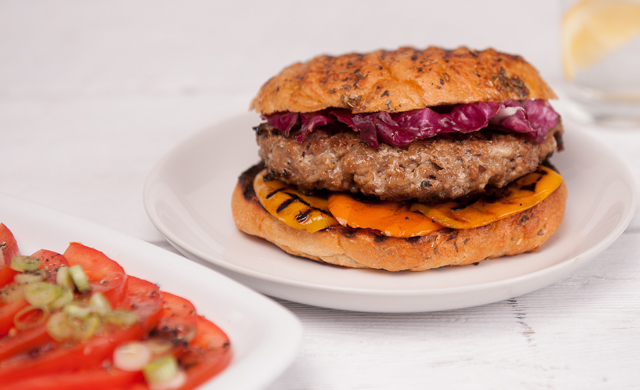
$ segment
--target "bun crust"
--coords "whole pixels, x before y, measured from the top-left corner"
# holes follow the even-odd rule
[[[401,112],[432,106],[489,101],[495,101],[557,98],[550,87],[543,81],[535,68],[519,56],[498,52],[492,48],[477,52],[464,47],[450,50],[433,47],[422,50],[406,47],[393,51],[380,50],[365,54],[352,53],[339,56],[319,56],[307,62],[293,64],[265,83],[251,104],[251,108],[263,114],[287,111],[296,112],[312,112],[331,107],[349,109],[354,113],[376,112],[380,111]]]
[[[463,265],[475,263],[485,259],[536,251],[557,229],[563,218],[568,190],[564,183],[550,196],[538,205],[524,212],[480,228],[460,230],[443,229],[422,237],[410,239],[380,236],[370,229],[352,229],[339,226],[312,233],[290,227],[277,220],[262,207],[256,197],[252,186],[245,186],[241,178],[232,195],[232,214],[238,228],[246,233],[268,240],[290,254],[345,267],[382,269],[390,271],[420,271],[450,265]]]

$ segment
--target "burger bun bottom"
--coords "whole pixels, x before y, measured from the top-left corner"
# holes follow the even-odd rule
[[[285,225],[266,211],[258,201],[249,180],[241,180],[235,188],[232,198],[232,214],[237,227],[245,233],[265,239],[290,254],[345,267],[382,269],[389,271],[421,271],[446,266],[474,264],[485,259],[536,251],[555,233],[563,219],[567,196],[567,189],[564,183],[546,199],[534,207],[515,215],[478,228],[459,230],[445,228],[422,237],[404,238],[381,236],[377,231],[369,229],[354,229],[338,226],[312,233]]]

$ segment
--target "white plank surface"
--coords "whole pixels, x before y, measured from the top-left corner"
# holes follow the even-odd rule
[[[150,168],[183,138],[232,116],[244,113],[260,85],[285,65],[318,54],[435,44],[453,47],[462,44],[480,48],[490,46],[524,55],[550,80],[559,86],[558,15],[556,1],[518,2],[505,0],[432,2],[412,1],[326,1],[318,4],[289,1],[253,2],[180,1],[95,2],[63,0],[55,2],[37,1],[0,1],[0,131],[3,147],[0,156],[0,190],[93,221],[172,250],[146,218],[142,204],[142,185]],[[302,319],[306,331],[298,360],[268,389],[496,389],[640,389],[640,210],[623,235],[594,262],[561,282],[528,295],[490,305],[448,312],[417,314],[370,314],[322,309],[279,300]],[[640,182],[640,129],[627,130],[581,127],[618,152]]]

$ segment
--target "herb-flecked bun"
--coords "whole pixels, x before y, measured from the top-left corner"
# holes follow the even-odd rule
[[[313,112],[332,107],[349,109],[354,113],[363,113],[384,111],[401,112],[427,107],[488,101],[499,102],[509,100],[552,99],[557,97],[549,86],[543,81],[535,68],[519,56],[502,53],[492,49],[476,51],[463,47],[451,50],[432,47],[422,50],[406,47],[391,51],[380,50],[365,54],[354,53],[337,56],[318,56],[307,62],[293,64],[264,84],[250,106],[262,115],[280,112]]]

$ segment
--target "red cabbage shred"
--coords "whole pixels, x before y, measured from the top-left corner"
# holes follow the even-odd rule
[[[299,123],[299,129],[295,136],[297,141],[302,142],[308,133],[317,127],[338,122],[345,124],[358,134],[369,146],[378,149],[380,141],[398,147],[406,147],[411,141],[433,137],[439,134],[454,133],[468,133],[488,127],[504,131],[522,133],[534,142],[544,143],[546,135],[557,123],[559,115],[546,100],[532,100],[518,101],[511,99],[504,102],[484,102],[456,105],[448,113],[441,113],[429,108],[397,113],[382,112],[359,114],[355,114],[343,109],[330,109],[309,113],[282,112],[262,116],[270,125],[288,137]]]

